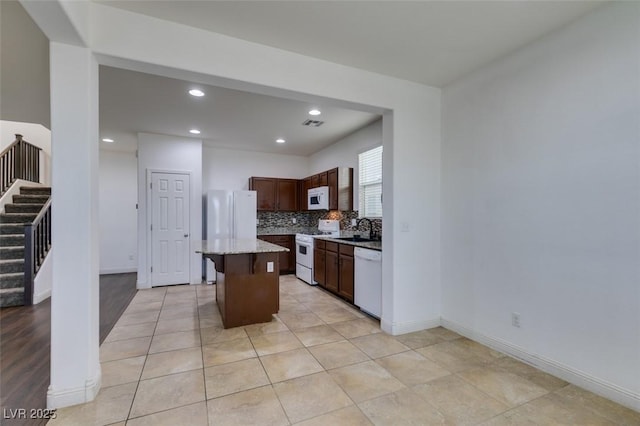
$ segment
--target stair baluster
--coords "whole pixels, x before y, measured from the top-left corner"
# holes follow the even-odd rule
[[[33,222],[25,224],[25,280],[24,301],[25,305],[33,305],[33,294],[35,277],[47,254],[51,246],[51,234],[50,230],[51,212],[51,198],[50,198]]]
[[[21,179],[34,182],[39,182],[40,154],[41,149],[23,140],[21,134],[16,134],[16,140],[4,150],[0,154],[0,196],[6,192],[17,179]]]

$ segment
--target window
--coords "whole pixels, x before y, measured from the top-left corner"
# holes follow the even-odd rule
[[[382,217],[382,158],[383,146],[378,147],[359,154],[359,217]]]

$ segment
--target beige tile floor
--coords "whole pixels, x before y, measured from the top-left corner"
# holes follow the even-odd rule
[[[306,285],[291,275],[281,278],[280,312],[272,322],[224,330],[215,302],[215,291],[213,286],[181,286],[139,291],[100,349],[102,372],[102,388],[96,400],[88,404],[58,410],[58,417],[49,425],[289,425],[428,425],[432,424],[539,425],[640,425],[640,414],[606,400],[445,329],[439,328],[394,337],[381,332],[378,323],[320,289]]]

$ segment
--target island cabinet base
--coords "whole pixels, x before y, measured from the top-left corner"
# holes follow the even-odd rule
[[[229,328],[271,321],[273,315],[279,311],[279,253],[250,253],[242,254],[208,255],[216,264],[216,300],[222,317],[224,328]],[[267,269],[269,262],[273,262],[272,268]]]

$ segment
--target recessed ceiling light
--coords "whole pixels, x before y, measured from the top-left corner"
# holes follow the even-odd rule
[[[196,89],[191,89],[193,90],[189,90],[189,94],[196,97],[201,97],[205,95],[205,94],[202,90]]]
[[[189,130],[190,133],[195,134],[200,134],[201,132],[200,130],[196,129],[193,129]]]
[[[282,144],[286,142],[285,139],[281,138],[277,138],[279,139],[276,139],[276,142],[280,144]]]
[[[316,116],[321,114],[321,111],[317,109],[313,108],[315,109],[311,109],[308,113],[310,114],[308,115]]]
[[[108,143],[113,143],[114,141],[113,139],[107,138],[103,138],[102,141]]]

